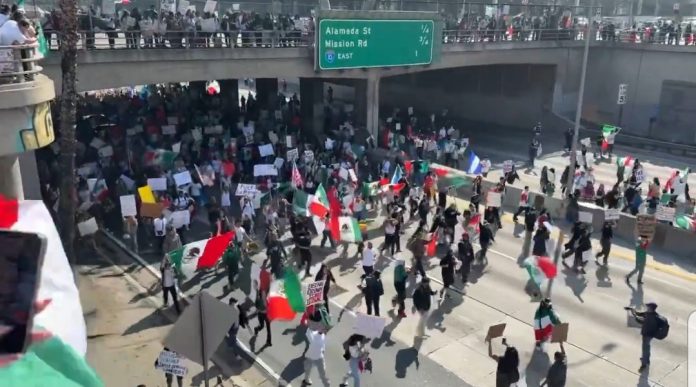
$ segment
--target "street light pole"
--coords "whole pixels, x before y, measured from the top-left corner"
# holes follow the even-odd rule
[[[593,10],[595,2],[592,0],[588,14],[587,31],[585,35],[585,42],[579,89],[574,126],[574,132],[570,155],[570,166],[566,184],[568,195],[572,193],[575,170],[577,162],[576,157],[580,123],[582,111],[587,68],[589,52],[589,48],[592,32],[592,24]]]

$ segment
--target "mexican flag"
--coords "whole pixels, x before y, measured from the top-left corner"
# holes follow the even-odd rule
[[[674,223],[675,227],[683,229],[689,231],[696,231],[696,219],[693,218],[686,215],[681,215],[676,218]]]
[[[297,188],[301,187],[303,186],[303,182],[302,177],[296,165],[296,163],[293,163],[292,175],[291,177],[292,185]]]
[[[334,228],[338,227],[338,230],[331,230],[333,235],[337,235],[339,236],[338,240],[349,242],[362,242],[362,236],[358,222],[355,218],[348,216],[339,216],[337,222],[331,222],[330,226]]]
[[[463,176],[458,176],[454,174],[448,174],[443,176],[438,179],[438,187],[445,187],[458,188],[472,185],[472,181],[469,177]]]
[[[674,170],[671,175],[667,182],[665,184],[665,189],[669,191],[673,187],[677,177],[678,172],[680,177],[683,181],[687,182],[688,176],[690,172],[690,168],[687,167],[682,170]]]
[[[557,268],[553,262],[549,257],[541,257],[531,256],[524,260],[524,265],[531,280],[540,288],[543,283],[548,279],[554,278],[557,274]]]
[[[554,325],[560,324],[560,320],[552,309],[540,306],[535,313],[534,321],[535,339],[538,341],[542,341],[547,339],[551,337],[553,330]]]
[[[326,192],[322,184],[320,183],[316,190],[315,195],[312,196],[309,205],[309,210],[311,214],[316,216],[320,218],[324,218],[328,214],[330,205]]]
[[[363,182],[362,191],[363,198],[367,198],[377,196],[379,192],[379,182],[373,182],[369,183],[367,182]]]
[[[174,161],[177,156],[176,152],[161,149],[146,151],[143,157],[144,164],[149,166],[156,165],[160,166],[165,169],[172,169],[174,165]]]
[[[310,208],[310,204],[313,200],[314,195],[308,195],[305,191],[301,190],[295,190],[293,197],[293,212],[298,215],[305,216],[307,217],[311,215]]]
[[[34,318],[34,324],[42,327],[52,333],[56,341],[50,339],[39,345],[35,344],[31,345],[28,354],[19,361],[14,362],[12,366],[0,367],[0,380],[7,381],[6,375],[16,371],[15,367],[24,367],[27,362],[36,361],[38,369],[28,369],[24,375],[31,375],[32,379],[46,376],[50,373],[61,372],[73,359],[82,360],[87,348],[85,323],[79,295],[71,267],[66,256],[61,240],[50,213],[42,201],[8,199],[0,195],[0,228],[18,232],[39,233],[46,238],[46,253],[43,259],[37,296],[38,300],[52,299],[52,302]],[[65,375],[69,379],[83,371],[84,367],[89,368],[86,364],[75,364],[76,368]],[[47,382],[45,383],[37,382],[32,384],[49,386],[64,385]],[[25,379],[8,385],[23,385],[29,379]],[[38,355],[40,362],[30,358]],[[50,362],[49,357],[56,361]],[[90,386],[99,384],[85,384]]]
[[[190,243],[185,245],[181,248],[168,253],[169,258],[176,269],[178,273],[188,276],[195,270],[213,268],[226,250],[234,236],[234,232],[232,231],[211,238]],[[195,261],[196,265],[194,270],[189,264],[184,267],[184,264],[192,263]]]
[[[267,311],[269,320],[292,321],[298,312],[304,312],[305,308],[305,302],[302,293],[301,283],[297,273],[292,270],[286,269],[283,279],[277,279],[270,284],[270,288],[267,300]]]
[[[617,157],[616,164],[617,162],[617,167],[624,166],[629,166],[633,163],[634,159],[634,158],[630,156],[626,156],[624,157]]]

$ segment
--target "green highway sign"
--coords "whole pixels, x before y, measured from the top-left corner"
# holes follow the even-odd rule
[[[319,21],[318,42],[318,63],[321,70],[420,65],[430,64],[433,58],[434,32],[434,20],[415,20],[323,19]]]

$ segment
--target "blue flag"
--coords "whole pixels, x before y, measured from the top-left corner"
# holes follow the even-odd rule
[[[479,157],[472,151],[469,158],[469,165],[467,171],[470,174],[480,174],[481,172],[481,165]]]

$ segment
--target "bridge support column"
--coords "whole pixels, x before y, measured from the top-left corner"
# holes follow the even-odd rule
[[[269,112],[275,111],[278,105],[277,101],[278,91],[278,78],[256,78],[255,82],[256,86],[256,98],[262,108],[271,111]]]
[[[9,198],[16,198],[22,200],[24,199],[24,195],[22,181],[22,176],[18,156],[16,155],[10,155],[0,156],[0,171],[3,177],[0,181],[0,193]],[[33,155],[33,151],[29,153]]]
[[[316,135],[323,134],[324,99],[323,82],[321,79],[313,78],[300,78],[300,91],[301,113],[301,118],[303,123],[303,127]]]
[[[379,76],[371,72],[368,76],[365,98],[366,116],[366,129],[377,141],[379,132],[379,92],[380,80]]]

